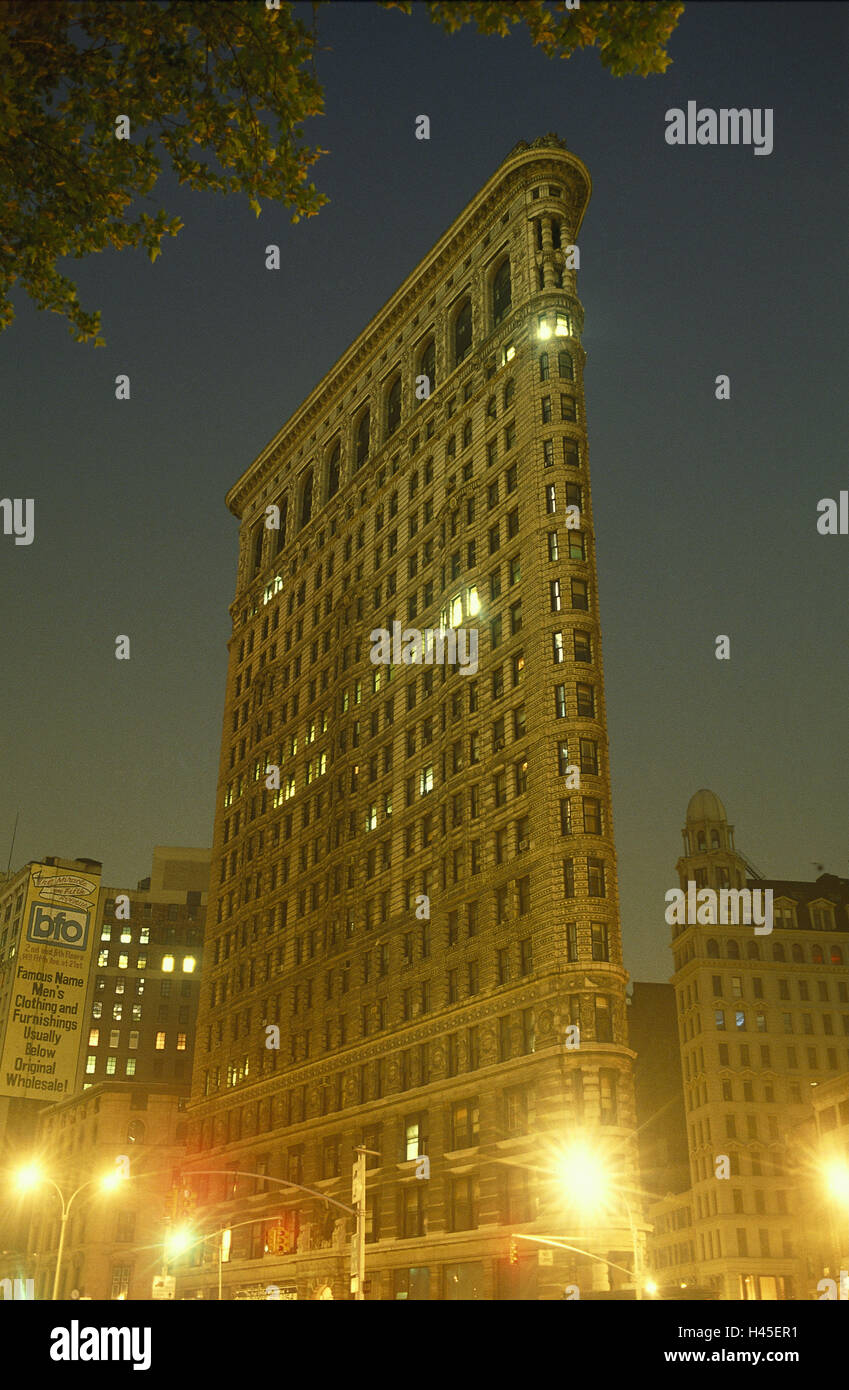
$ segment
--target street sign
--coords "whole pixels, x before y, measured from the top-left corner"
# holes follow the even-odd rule
[[[152,1292],[152,1300],[175,1300],[176,1279],[175,1276],[163,1275],[159,1275],[153,1277]]]

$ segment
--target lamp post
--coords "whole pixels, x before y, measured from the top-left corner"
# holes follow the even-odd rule
[[[561,1159],[560,1173],[576,1205],[589,1209],[601,1207],[609,1193],[612,1185],[612,1178],[605,1165],[601,1155],[582,1145],[577,1145]],[[643,1300],[643,1266],[641,1233],[638,1229],[631,1205],[623,1193],[619,1192],[618,1196],[626,1210],[632,1245],[635,1300]]]
[[[61,1189],[55,1181],[42,1173],[34,1166],[20,1170],[17,1176],[16,1185],[23,1192],[43,1183],[47,1183],[54,1188],[59,1197],[61,1205],[60,1231],[51,1301],[58,1301],[58,1292],[68,1217],[74,1200],[86,1188],[95,1185],[104,1191],[114,1190],[123,1179],[119,1172],[88,1180],[73,1191],[67,1201]]]
[[[259,1177],[255,1172],[231,1169],[223,1170],[186,1169],[187,1176],[198,1175],[219,1175],[224,1172],[231,1177],[242,1176],[307,1193],[355,1217],[355,1229],[352,1239],[351,1274],[351,1290],[357,1300],[363,1298],[365,1247],[365,1154],[377,1152],[357,1146],[357,1158],[354,1167],[353,1199],[355,1206],[349,1206],[315,1189],[264,1174]],[[361,1164],[362,1182],[359,1197],[357,1186],[357,1175]],[[219,1300],[221,1296],[221,1252],[219,1248]],[[354,1284],[355,1278],[357,1285],[356,1290]],[[238,1225],[254,1223],[246,1222]]]

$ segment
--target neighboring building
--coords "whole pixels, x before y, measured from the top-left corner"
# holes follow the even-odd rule
[[[628,1013],[630,1045],[636,1054],[634,1073],[641,1179],[644,1192],[656,1196],[687,1193],[690,1185],[689,1160],[682,1074],[674,990],[670,984],[634,982]]]
[[[350,1201],[353,1146],[369,1147],[368,1296],[376,1298],[561,1298],[565,1282],[603,1289],[608,1266],[521,1242],[511,1263],[512,1233],[575,1231],[564,1179],[546,1175],[578,1134],[638,1188],[635,1119],[621,946],[584,397],[583,311],[575,293],[575,244],[590,191],[589,173],[555,136],[521,142],[227,496],[241,525],[191,1117],[190,1166],[249,1171],[255,1178],[197,1176],[198,1202],[208,1229],[234,1224],[224,1295],[265,1282],[349,1296],[345,1215],[282,1186],[263,1191],[263,1174]],[[372,661],[380,629],[416,645],[412,626],[469,634],[453,665]],[[617,1264],[631,1260],[630,1219],[623,1209],[575,1242]],[[188,1293],[208,1291],[216,1276],[188,1272]],[[566,1049],[568,1025],[580,1026],[580,1048]],[[270,1255],[279,1240],[298,1253]],[[235,1228],[252,1211],[258,1225]]]
[[[692,1208],[690,1192],[670,1193],[648,1207],[648,1218],[652,1228],[648,1241],[648,1268],[662,1298],[673,1296],[678,1289],[681,1298],[693,1296],[694,1291],[701,1288],[700,1269],[693,1232]]]
[[[849,1075],[845,1073],[830,1080],[810,1086],[810,1116],[787,1135],[788,1167],[794,1179],[797,1219],[794,1223],[802,1250],[804,1286],[800,1296],[818,1299],[830,1295],[846,1300],[849,1296]],[[820,1283],[830,1279],[837,1287],[831,1291]]]
[[[84,1093],[52,1105],[41,1113],[37,1149],[33,1156],[46,1175],[56,1181],[67,1200],[83,1182],[115,1171],[117,1158],[127,1158],[129,1175],[115,1192],[100,1192],[96,1186],[87,1189],[70,1205],[58,1293],[60,1299],[69,1299],[75,1289],[84,1298],[150,1300],[154,1276],[163,1273],[163,1248],[171,1209],[172,1191],[184,1152],[186,1089],[178,1085],[110,1081],[89,1087]],[[36,1299],[51,1299],[56,1264],[61,1210],[58,1194],[45,1183],[31,1196],[32,1218],[27,1247],[31,1254],[27,1273],[35,1279]]]
[[[77,1091],[110,1079],[181,1083],[189,1094],[199,995],[211,851],[204,849],[158,847],[154,849],[151,877],[142,880],[134,891],[108,886],[100,890],[97,927],[98,942],[86,1009],[88,1023],[81,1045]]]
[[[95,860],[46,857],[0,877],[0,1171],[7,1174],[30,1147],[37,1133],[39,1113],[59,1095],[73,1093],[80,1039],[84,1032],[84,1001],[93,943],[94,911],[101,864]],[[28,1278],[26,1202],[0,1202],[0,1278]]]
[[[677,1001],[692,1180],[693,1233],[701,1281],[725,1299],[801,1298],[800,1277],[803,1236],[794,1213],[796,1183],[788,1168],[785,1133],[810,1116],[812,1088],[846,1072],[849,992],[846,975],[849,881],[825,873],[812,883],[753,877],[751,867],[734,846],[734,833],[721,802],[713,793],[702,789],[689,801],[683,856],[676,865],[682,888],[773,890],[773,932],[757,934],[754,925],[681,925],[673,927],[674,985]],[[719,1176],[727,1162],[729,1177]]]

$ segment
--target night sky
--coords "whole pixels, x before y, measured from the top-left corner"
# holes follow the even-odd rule
[[[21,817],[11,866],[48,854],[102,859],[105,883],[129,889],[148,872],[153,844],[211,845],[238,526],[223,504],[226,492],[520,140],[555,131],[587,165],[595,187],[580,237],[579,295],[585,307],[586,395],[625,959],[636,980],[671,975],[663,893],[673,886],[687,799],[704,785],[724,799],[739,847],[766,876],[813,879],[816,863],[846,875],[847,538],[817,534],[817,501],[847,488],[847,6],[833,4],[688,4],[669,46],[673,62],[664,76],[612,78],[593,51],[547,61],[520,29],[504,39],[441,32],[418,6],[412,17],[351,2],[320,9],[317,66],[327,113],[305,125],[308,141],[330,149],[310,175],[332,203],[293,228],[286,210],[266,206],[258,221],[244,199],[190,193],[164,174],[155,201],[186,223],[153,266],[142,252],[104,253],[70,266],[84,309],[102,308],[105,349],[75,343],[60,316],[40,313],[17,291],[15,323],[0,338],[2,496],[35,498],[35,543],[25,547],[0,534],[2,697],[0,732],[0,867],[5,868],[16,811]],[[774,108],[774,152],[665,144],[665,111],[691,99],[706,107]],[[731,662],[714,659],[716,634],[732,636]],[[282,270],[265,270],[265,245],[281,244]],[[731,375],[731,402],[715,401],[716,374]],[[416,114],[431,116],[431,141],[414,139]],[[114,378],[130,375],[131,401],[115,401]],[[131,636],[131,661],[114,659],[116,635]]]

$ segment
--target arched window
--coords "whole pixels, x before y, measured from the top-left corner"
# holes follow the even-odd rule
[[[832,945],[830,953],[831,964],[843,964],[843,953],[841,948],[837,945]]]
[[[279,553],[285,547],[288,507],[288,496],[284,495],[278,502],[280,524],[277,533],[275,549],[275,553]]]
[[[390,437],[399,426],[401,417],[401,379],[399,375],[393,383],[387,395],[386,414],[386,438]]]
[[[370,418],[370,409],[365,409],[357,425],[355,459],[355,468],[359,469],[368,458],[369,450]]]
[[[740,959],[740,951],[738,942],[734,939],[729,939],[727,947],[727,955],[729,959]]]
[[[706,837],[704,832],[700,831],[698,835],[698,851],[705,851],[707,847],[706,842]]]
[[[718,832],[714,829],[711,833],[711,848],[720,848],[720,840]]]
[[[506,258],[499,267],[493,279],[492,288],[493,323],[496,327],[506,316],[510,309],[511,303],[511,274],[509,258]]]
[[[812,962],[815,964],[824,964],[824,954],[822,946],[818,944],[814,944],[812,947]]]
[[[571,354],[564,350],[558,352],[558,366],[559,376],[564,379],[570,380],[574,380],[574,366]]]
[[[800,963],[804,961],[804,956],[802,946],[798,943],[793,943],[791,949],[791,958],[793,962]]]
[[[472,343],[472,311],[471,300],[467,298],[460,307],[454,322],[454,355],[455,365],[461,363],[470,350]]]
[[[716,939],[709,939],[706,944],[707,957],[714,959],[719,958],[720,953],[718,943]]]
[[[301,529],[308,524],[312,515],[313,485],[313,469],[309,468],[304,475],[301,484],[301,497],[299,527]]]
[[[337,442],[334,446],[331,453],[328,465],[327,484],[327,498],[328,500],[334,496],[339,489],[340,479],[340,473],[341,451],[340,444]]]
[[[746,949],[746,955],[747,959],[760,959],[760,953],[758,944],[753,941],[748,941]]]
[[[513,400],[515,392],[515,382],[511,379],[505,386],[503,394],[503,408],[505,411],[509,409]]]
[[[260,569],[262,565],[262,557],[264,537],[264,525],[260,524],[256,529],[254,537],[253,554],[253,572],[257,573]]]
[[[435,341],[431,338],[425,346],[421,354],[418,375],[428,377],[428,395],[433,393],[436,387],[435,356]]]
[[[784,962],[786,958],[784,946],[782,943],[774,943],[772,950],[773,960]]]

